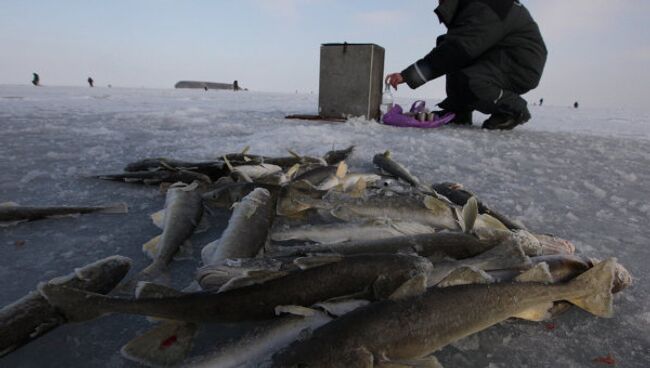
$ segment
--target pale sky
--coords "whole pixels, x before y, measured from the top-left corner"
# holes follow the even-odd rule
[[[99,86],[170,88],[179,80],[198,80],[230,82],[236,79],[251,90],[287,92],[318,92],[320,44],[330,42],[375,43],[386,48],[386,73],[401,70],[430,51],[437,36],[445,32],[432,11],[437,4],[436,0],[78,0],[3,0],[0,9],[0,84],[29,84],[32,72],[38,72],[44,85],[86,85],[86,78],[91,75]],[[647,107],[650,94],[650,0],[522,0],[539,24],[549,50],[549,59],[540,87],[526,96],[532,102],[543,96],[547,105],[568,105],[577,100],[584,106],[609,107]],[[444,98],[444,77],[414,91],[400,87],[397,96]]]

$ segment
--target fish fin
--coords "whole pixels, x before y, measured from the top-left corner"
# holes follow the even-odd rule
[[[174,256],[173,259],[178,261],[179,260],[184,260],[193,259],[193,249],[191,241],[188,239],[183,242]]]
[[[176,366],[184,360],[191,350],[193,339],[198,328],[197,324],[175,321],[164,321],[159,325],[139,336],[133,339],[121,348],[121,353],[124,358],[141,363],[147,366]]]
[[[185,192],[190,192],[196,190],[199,186],[198,180],[197,182],[196,180],[189,184],[185,185],[179,189]]]
[[[348,165],[344,162],[346,161],[342,161],[338,164],[335,176],[340,179],[344,178],[348,171]]]
[[[546,320],[550,319],[551,315],[549,311],[553,306],[553,302],[547,302],[549,303],[544,303],[520,312],[512,316],[513,317],[530,321],[537,321],[537,322]]]
[[[488,284],[494,282],[494,279],[484,271],[474,267],[468,266],[457,268],[444,278],[441,282],[436,285],[438,287],[447,287],[472,284]]]
[[[109,204],[100,210],[96,212],[98,213],[111,214],[123,214],[128,213],[128,205],[123,202],[119,202],[121,203]]]
[[[65,317],[68,322],[78,322],[90,320],[100,317],[108,312],[102,311],[99,303],[90,303],[89,301],[95,301],[109,299],[102,295],[51,283],[42,283],[38,285],[38,292]]]
[[[319,312],[314,309],[295,305],[287,305],[285,306],[275,306],[275,314],[278,315],[285,313],[304,317],[314,316],[313,315]]]
[[[499,220],[493,216],[485,213],[478,215],[475,226],[485,228],[500,230],[509,231],[510,229]]]
[[[424,206],[435,214],[440,215],[446,215],[446,213],[451,213],[452,217],[454,215],[452,210],[450,206],[443,201],[430,195],[425,195],[423,202]]]
[[[431,356],[424,358],[420,359],[406,360],[399,360],[381,361],[374,365],[374,367],[381,368],[444,368],[435,357]]]
[[[389,158],[390,159],[392,155],[390,150],[386,150],[383,154],[383,155],[385,158]]]
[[[290,155],[298,159],[302,159],[302,156],[297,153],[294,151],[290,149],[287,150]]]
[[[415,222],[393,222],[390,226],[398,232],[403,235],[413,235],[427,233],[435,233],[436,231],[434,228],[426,225]]]
[[[587,296],[567,300],[577,306],[597,316],[608,318],[613,316],[613,298],[612,291],[617,262],[615,258],[611,258],[596,265],[570,282],[569,285],[574,287],[578,290],[582,290],[588,292]]]
[[[159,243],[162,235],[158,235],[153,238],[144,244],[143,243],[142,249],[144,253],[152,259],[155,259],[159,252]]]
[[[288,169],[286,173],[286,177],[290,180],[292,180],[295,175],[296,175],[300,168],[300,164],[295,164],[290,168]]]
[[[163,263],[154,261],[154,262],[144,269],[138,274],[133,278],[132,282],[137,281],[144,281],[155,282],[161,284],[169,284],[171,281],[171,279],[165,264]]]
[[[229,171],[232,172],[234,171],[234,168],[228,159],[226,155],[224,155],[223,158],[224,162],[226,165]]]
[[[538,264],[526,271],[517,276],[514,280],[516,282],[530,282],[553,283],[554,281],[552,275],[551,275],[548,263],[543,262]]]
[[[245,155],[249,152],[250,148],[250,145],[246,145],[248,146],[245,146],[243,150],[241,151],[241,155]]]
[[[473,229],[476,220],[479,214],[478,211],[478,204],[476,198],[473,196],[468,199],[468,200],[462,209],[462,230],[466,233],[471,233]]]
[[[361,178],[359,178],[355,183],[348,191],[351,197],[354,198],[359,198],[363,197],[366,191],[367,187],[367,181]]]
[[[389,297],[390,300],[400,300],[419,295],[425,292],[427,288],[427,274],[422,273],[413,277],[404,283],[392,293]]]
[[[330,256],[317,256],[303,257],[297,258],[292,262],[302,270],[306,270],[308,269],[317,267],[332,263],[340,262],[345,258],[340,255],[332,255]]]
[[[154,298],[175,297],[183,295],[184,293],[172,288],[154,283],[150,282],[142,281],[137,283],[135,290],[135,299],[148,298]]]
[[[165,210],[163,209],[161,210],[156,212],[150,215],[150,219],[151,218],[153,223],[160,229],[164,229]]]
[[[474,261],[482,263],[481,264],[480,268],[484,270],[495,270],[513,268],[526,267],[531,265],[530,258],[526,256],[520,246],[507,243],[503,243],[471,259]]]
[[[286,276],[289,272],[281,271],[254,270],[247,272],[245,276],[237,277],[231,279],[219,288],[218,292],[223,292],[229,290],[240,288],[257,284],[262,284],[268,281],[272,280]]]
[[[324,311],[328,314],[337,317],[341,316],[361,307],[368,305],[370,301],[362,299],[346,299],[348,300],[332,301],[326,301],[315,304],[314,306]]]

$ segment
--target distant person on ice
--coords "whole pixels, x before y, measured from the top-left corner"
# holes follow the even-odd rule
[[[577,101],[573,103],[575,104],[573,106],[576,110],[579,106],[579,103]]]
[[[94,87],[94,80],[90,77],[88,77],[87,81],[89,85],[91,88]]]
[[[237,80],[236,79],[233,83],[233,90],[235,91],[239,91],[240,89],[239,85]]]
[[[33,84],[35,86],[39,86],[40,84],[40,78],[38,74],[37,73],[33,73],[32,85]]]
[[[452,112],[456,114],[454,122],[460,124],[471,124],[473,109],[492,116],[482,124],[485,129],[511,129],[528,121],[531,116],[526,102],[521,95],[537,87],[541,78],[547,56],[547,50],[538,26],[526,8],[518,0],[439,0],[439,6],[434,10],[440,20],[448,29],[447,34],[438,37],[435,48],[423,58],[401,72],[388,75],[386,79],[395,89],[399,84],[406,83],[413,89],[446,74],[446,88],[447,98],[438,105],[444,110],[438,114]]]

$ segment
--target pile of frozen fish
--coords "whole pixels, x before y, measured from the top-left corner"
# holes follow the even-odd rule
[[[99,178],[160,184],[166,194],[165,208],[151,217],[163,233],[142,247],[153,262],[128,280],[120,280],[129,272],[129,259],[114,256],[77,270],[74,274],[38,285],[38,290],[0,311],[0,321],[10,328],[0,332],[0,349],[6,353],[63,323],[79,323],[115,313],[137,314],[157,319],[151,330],[134,338],[121,349],[124,357],[151,366],[200,366],[223,367],[255,366],[286,367],[440,367],[432,353],[449,344],[511,318],[542,321],[575,306],[601,318],[613,314],[613,295],[631,285],[631,276],[615,259],[599,260],[578,256],[572,243],[549,235],[536,234],[482,203],[474,194],[453,183],[425,185],[387,152],[375,155],[373,162],[378,172],[353,172],[345,163],[354,150],[350,149],[328,152],[322,157],[306,157],[293,153],[286,157],[265,157],[247,153],[227,154],[211,162],[186,162],[162,158],[144,160],[129,164],[122,173]],[[196,272],[195,282],[180,291],[166,285],[170,265],[192,235],[206,226],[204,211],[232,211],[229,222],[221,237],[201,248],[202,266]],[[205,323],[238,323],[265,321],[220,345],[208,356],[192,357],[192,342],[199,328],[209,328]]]

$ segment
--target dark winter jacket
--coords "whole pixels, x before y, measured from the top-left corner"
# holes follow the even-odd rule
[[[536,87],[539,83],[547,57],[547,50],[538,27],[526,8],[515,0],[444,0],[435,11],[440,21],[448,27],[448,33],[438,38],[437,45],[429,54],[403,71],[402,76],[411,88],[416,88],[431,80],[462,69],[477,62],[485,62],[492,63],[510,79],[510,84],[516,93],[523,93]]]

